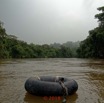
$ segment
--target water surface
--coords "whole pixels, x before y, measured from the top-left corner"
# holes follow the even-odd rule
[[[24,84],[27,79],[32,76],[50,75],[51,76],[63,76],[71,78],[76,80],[78,84],[79,87],[77,92],[76,93],[72,95],[67,97],[67,103],[104,103],[104,60],[80,59],[72,58],[74,59],[66,58],[58,58],[60,59],[55,58],[53,59],[18,59],[4,60],[0,61],[0,103],[62,103],[62,96],[60,100],[49,100],[49,97],[46,101],[44,98],[45,97],[34,96],[26,92],[24,88]]]

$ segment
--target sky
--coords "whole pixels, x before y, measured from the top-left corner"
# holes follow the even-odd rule
[[[64,43],[68,41],[74,41],[72,42],[84,40],[89,34],[88,35],[89,30],[91,30],[98,26],[97,18],[96,20],[94,17],[95,15],[99,13],[101,13],[96,9],[99,7],[104,6],[104,0],[0,0],[0,21],[4,22],[4,27],[6,30],[7,34],[17,36],[19,40],[22,40],[28,43],[41,44],[50,44],[55,42],[58,43]]]

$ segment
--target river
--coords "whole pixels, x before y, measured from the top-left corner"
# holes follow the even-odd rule
[[[25,81],[30,77],[35,76],[47,75],[54,76],[63,76],[68,77],[77,81],[79,87],[76,93],[72,95],[67,97],[67,102],[65,103],[104,103],[104,60],[96,59],[87,59],[67,58],[54,58],[44,59],[40,58],[42,59],[14,59],[4,60],[0,61],[0,103],[62,103],[62,96],[61,99],[49,99],[49,96],[46,100],[44,97],[34,96],[26,92],[26,91],[24,88]]]

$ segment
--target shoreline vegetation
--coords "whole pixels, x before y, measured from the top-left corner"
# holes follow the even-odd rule
[[[6,32],[5,28],[3,26],[3,22],[0,21],[0,59],[11,58],[73,58],[77,57],[82,58],[104,58],[104,46],[103,48],[104,42],[104,5],[103,7],[99,7],[98,10],[102,12],[100,13],[95,15],[95,18],[98,19],[98,27],[94,28],[94,29],[89,31],[89,35],[88,36],[85,40],[81,41],[73,42],[70,41],[62,44],[56,43],[48,45],[49,44],[37,45],[36,45],[32,43],[28,44],[27,42],[16,39],[18,38],[14,35],[8,35]]]

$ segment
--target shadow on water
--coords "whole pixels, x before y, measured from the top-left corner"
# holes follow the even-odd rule
[[[25,96],[24,101],[27,103],[62,103],[63,99],[63,97],[61,96],[48,96],[50,97],[46,96],[41,97],[43,96],[38,96],[32,95],[28,93],[26,93]],[[66,100],[67,98],[67,101],[63,103],[76,103],[76,101],[78,97],[78,95],[76,93],[70,96],[67,96]]]

